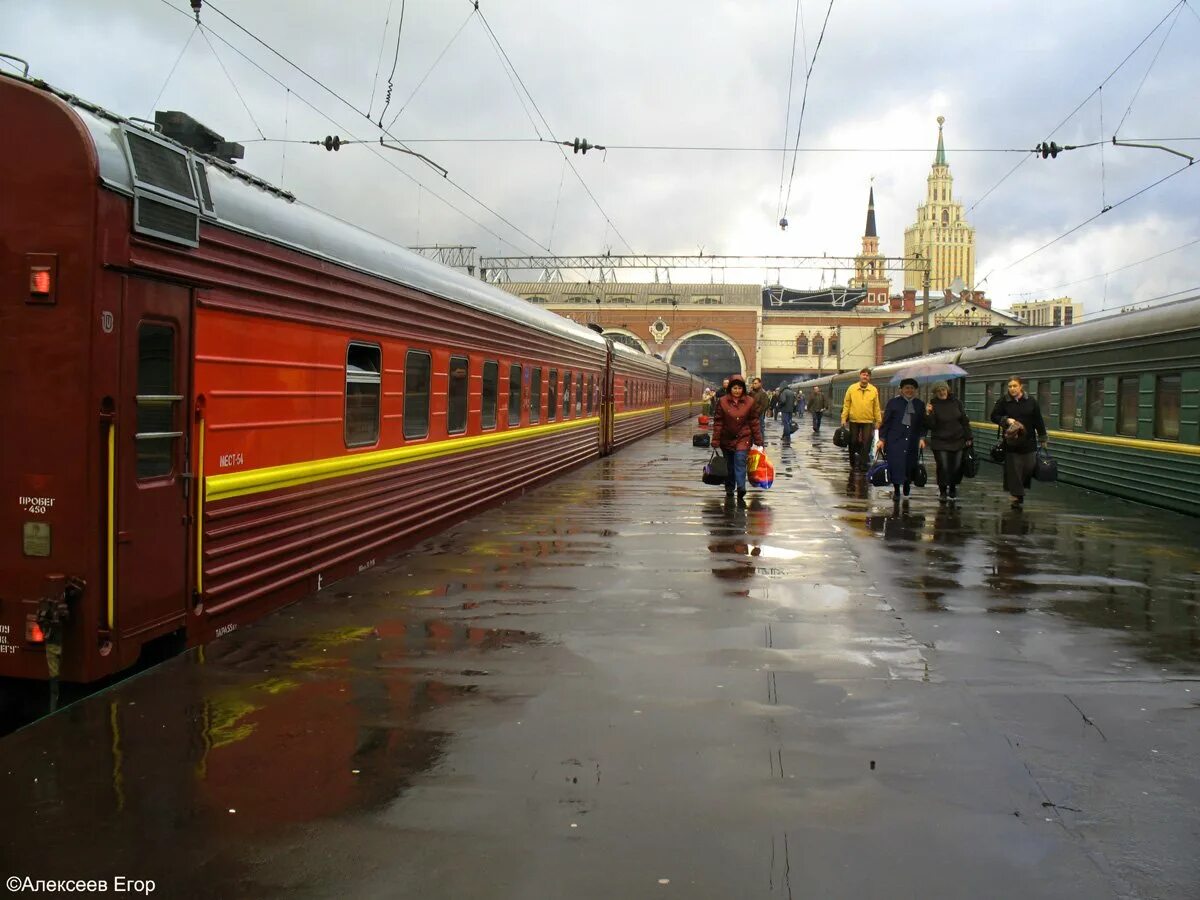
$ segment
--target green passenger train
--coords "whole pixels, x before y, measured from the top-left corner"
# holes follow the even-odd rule
[[[933,361],[955,363],[969,374],[950,381],[952,393],[961,398],[973,423],[977,445],[984,451],[994,443],[997,429],[990,421],[991,410],[1011,376],[1021,376],[1028,392],[1038,400],[1047,426],[1052,452],[1058,460],[1060,481],[1116,496],[1193,515],[1200,515],[1200,296],[1024,337],[991,339],[974,348],[946,351],[871,367],[883,403],[898,391],[891,378],[916,362]],[[794,383],[807,394],[818,383],[830,397],[829,419],[837,419],[846,388],[857,381],[857,371]]]

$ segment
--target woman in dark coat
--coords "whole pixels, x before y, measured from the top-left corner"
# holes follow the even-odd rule
[[[726,495],[731,498],[736,487],[739,501],[744,499],[746,491],[747,457],[752,446],[761,447],[763,442],[760,420],[754,398],[747,394],[745,381],[740,374],[735,374],[728,380],[729,392],[720,398],[716,405],[712,426],[712,446],[722,450],[727,461]]]
[[[1045,424],[1038,402],[1026,393],[1020,377],[1011,377],[1007,385],[1007,393],[997,401],[991,415],[991,420],[1002,428],[1005,452],[1004,467],[1004,487],[1009,491],[1013,509],[1022,508],[1025,489],[1029,486],[1036,464],[1036,453],[1039,442],[1043,447],[1048,443]]]
[[[957,487],[962,481],[965,448],[974,442],[969,418],[959,400],[951,395],[946,382],[938,382],[932,387],[933,396],[926,409],[929,443],[935,459],[940,501],[956,497]]]
[[[925,447],[924,439],[926,406],[916,395],[918,384],[914,379],[907,378],[901,381],[900,395],[889,400],[884,409],[877,448],[885,453],[890,480],[893,485],[894,497],[898,499],[902,491],[905,496],[909,495],[912,477],[919,462],[919,451]]]

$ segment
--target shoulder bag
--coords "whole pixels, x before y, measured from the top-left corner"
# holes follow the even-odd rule
[[[989,452],[991,460],[999,464],[1003,464],[1005,460],[1006,450],[1004,443],[1004,431],[1002,427],[998,425],[997,438],[996,442]]]

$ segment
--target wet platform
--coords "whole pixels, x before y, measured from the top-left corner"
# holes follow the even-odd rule
[[[949,507],[928,487],[900,505],[847,474],[843,453],[804,430],[781,452],[769,426],[777,483],[739,507],[698,480],[705,452],[691,447],[688,425],[640,442],[205,648],[179,657],[0,740],[3,874],[47,878],[151,878],[168,897],[650,897],[1197,898],[1200,886],[1200,557],[1195,520],[1060,486],[1034,486],[1024,511],[1011,511],[990,463]]]

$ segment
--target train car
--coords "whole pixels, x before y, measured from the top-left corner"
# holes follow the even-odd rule
[[[1,75],[0,105],[13,140],[0,145],[0,402],[9,427],[0,446],[0,484],[7,499],[0,520],[0,677],[91,682],[132,665],[144,646],[168,635],[202,643],[376,561],[434,531],[668,424],[676,404],[699,407],[701,382],[653,357],[634,358],[599,334],[310,208],[272,185],[42,83]]]
[[[1200,296],[1164,305],[962,351],[957,363],[967,371],[964,402],[979,438],[989,443],[996,430],[989,417],[1010,376],[1020,376],[1041,408],[1062,481],[1125,498],[1194,515],[1200,513]]]
[[[989,417],[1010,376],[1020,376],[1041,407],[1061,481],[1136,501],[1194,515],[1200,512],[1200,297],[1018,338],[991,337],[985,346],[937,353],[871,367],[883,403],[896,392],[890,377],[916,362],[953,362],[968,372],[964,378],[949,379],[953,393],[962,398],[980,444],[990,446],[997,431]],[[807,391],[818,383],[829,396],[836,417],[846,390],[857,381],[857,373],[843,373],[796,383],[793,387]]]

